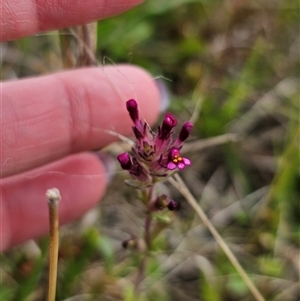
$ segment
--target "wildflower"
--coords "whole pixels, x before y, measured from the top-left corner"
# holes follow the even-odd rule
[[[158,181],[170,175],[178,169],[182,169],[191,164],[190,160],[181,156],[180,150],[184,142],[188,137],[193,127],[192,123],[188,121],[184,123],[176,139],[173,138],[175,128],[177,124],[176,118],[171,113],[166,113],[162,123],[158,128],[157,132],[153,132],[147,122],[139,118],[138,106],[136,101],[131,99],[126,102],[126,106],[133,123],[132,129],[136,139],[136,141],[132,149],[132,157],[127,153],[119,154],[117,158],[121,165],[122,169],[129,171],[129,172],[136,181],[133,186],[145,185],[148,186],[154,185]]]
[[[128,239],[122,242],[123,248],[136,252],[141,253],[152,250],[152,241],[170,221],[170,211],[178,210],[178,203],[171,199],[165,194],[158,194],[154,188],[156,183],[171,175],[178,170],[182,170],[187,166],[191,165],[191,161],[187,158],[181,156],[180,150],[184,142],[188,137],[193,127],[192,123],[188,121],[183,124],[178,136],[174,138],[174,130],[177,125],[177,120],[171,113],[166,113],[162,123],[155,133],[150,127],[147,122],[139,117],[138,105],[135,100],[131,99],[126,102],[126,107],[133,122],[132,130],[136,139],[132,149],[132,154],[125,152],[118,155],[117,157],[122,169],[127,170],[132,177],[132,179],[124,181],[129,185],[141,190],[140,197],[145,207],[145,212],[147,216],[145,222],[145,231],[144,238],[138,238],[133,235]],[[157,226],[152,226],[153,221],[158,221]],[[143,272],[139,273],[139,278],[141,278]]]
[[[173,170],[177,168],[177,167],[180,169],[184,169],[185,166],[191,164],[191,162],[189,159],[181,157],[180,152],[178,149],[174,148],[170,151],[169,158],[169,162],[167,166],[167,167],[169,170]]]

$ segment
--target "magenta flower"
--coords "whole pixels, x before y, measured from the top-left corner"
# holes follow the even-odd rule
[[[191,164],[191,160],[180,156],[180,150],[184,142],[188,137],[194,125],[188,121],[184,123],[179,134],[178,138],[174,139],[173,136],[177,121],[173,115],[169,113],[166,114],[161,126],[159,126],[157,132],[154,133],[146,121],[139,119],[139,115],[137,102],[131,99],[126,102],[126,106],[133,123],[133,131],[136,141],[132,149],[132,157],[128,153],[124,153],[117,156],[122,168],[122,169],[130,171],[129,172],[136,181],[129,184],[138,187],[142,185],[150,186],[162,179],[170,175],[178,169],[182,169]]]
[[[169,170],[173,170],[177,168],[177,167],[180,169],[184,169],[186,165],[191,165],[191,161],[189,159],[181,157],[179,150],[175,148],[173,148],[170,152],[169,157],[169,161],[167,165],[167,167]]]

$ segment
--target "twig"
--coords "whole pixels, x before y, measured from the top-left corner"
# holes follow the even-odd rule
[[[49,254],[49,272],[48,301],[55,301],[56,290],[57,274],[58,253],[59,243],[59,229],[58,206],[61,199],[60,192],[57,188],[53,188],[46,191],[46,196],[48,200],[49,216],[50,237]]]
[[[72,51],[72,45],[71,37],[72,39],[72,34],[70,31],[70,29],[63,29],[61,30],[60,31],[60,40],[62,59],[64,68],[68,69],[73,68],[75,67],[76,63],[76,59]]]
[[[79,37],[78,41],[80,52],[79,62],[79,66],[91,66],[95,65],[96,60],[95,55],[96,51],[97,35],[97,22],[89,24],[85,24],[77,28],[78,30],[78,37]]]
[[[255,286],[243,268],[240,264],[235,256],[217,231],[208,218],[191,193],[178,174],[175,175],[176,180],[173,178],[169,178],[170,183],[179,191],[181,192],[186,199],[190,205],[195,211],[205,225],[209,230],[214,237],[216,241],[228,258],[237,271],[240,276],[243,280],[257,301],[265,301],[264,297],[261,294]]]
[[[97,23],[91,23],[93,24],[84,25],[74,28],[76,29],[69,28],[60,30],[61,35],[60,36],[61,49],[62,55],[62,59],[64,67],[68,69],[73,68],[77,65],[82,66],[91,66],[98,65],[98,63],[94,53],[96,52],[97,36]],[[76,53],[78,57],[78,63],[76,63],[77,60],[72,45],[72,41],[74,37],[76,41],[78,48]]]
[[[197,151],[214,146],[221,145],[230,142],[237,142],[238,138],[236,134],[232,133],[228,133],[223,135],[222,135],[211,138],[203,139],[192,142],[186,143],[183,147],[182,151],[185,152]]]
[[[73,35],[77,42],[79,46],[79,49],[81,49],[85,52],[85,56],[88,57],[89,63],[96,66],[99,65],[99,64],[95,55],[93,51],[88,44],[87,46],[85,41],[77,34],[75,30],[71,29],[69,29],[71,34]],[[85,27],[85,32],[88,36],[88,30],[87,32]],[[87,40],[87,36],[85,39]]]

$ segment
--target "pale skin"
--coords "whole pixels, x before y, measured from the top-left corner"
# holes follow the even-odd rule
[[[104,194],[107,183],[107,176],[103,163],[91,151],[105,146],[117,138],[102,131],[113,129],[120,134],[128,136],[131,132],[131,121],[125,108],[125,102],[131,98],[136,98],[143,115],[151,125],[156,120],[159,110],[159,92],[150,74],[137,67],[124,65],[112,67],[95,67],[61,72],[49,75],[1,83],[1,144],[0,217],[0,250],[5,250],[30,238],[35,238],[46,234],[48,230],[48,215],[45,194],[46,190],[53,187],[59,188],[62,198],[60,205],[60,222],[63,224],[77,218],[94,206]],[[75,1],[11,0],[1,0],[1,41],[8,41],[49,30],[83,24],[121,13],[135,6],[141,2],[136,0],[116,0],[112,1],[98,0]]]

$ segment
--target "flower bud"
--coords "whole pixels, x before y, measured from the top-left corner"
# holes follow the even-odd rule
[[[137,102],[133,99],[131,99],[126,102],[126,106],[131,118],[135,125],[138,120],[139,120],[138,107]]]
[[[137,240],[133,238],[126,240],[122,242],[122,247],[125,249],[136,249],[137,245]]]
[[[176,210],[178,207],[177,203],[173,200],[170,200],[167,207],[170,211]]]
[[[146,248],[146,245],[144,240],[133,235],[132,236],[131,238],[126,240],[122,242],[122,246],[125,250],[126,249],[140,253],[141,253],[145,252]]]
[[[179,134],[178,140],[181,142],[185,141],[188,137],[193,127],[193,124],[189,121],[188,121],[184,123]]]
[[[119,161],[122,168],[122,169],[126,170],[130,170],[132,166],[132,162],[129,154],[127,153],[122,153],[117,156],[118,161]]]
[[[172,210],[176,210],[178,208],[177,203],[173,200],[170,199],[167,195],[163,194],[163,195],[158,196],[153,204],[155,209],[162,210],[167,208],[172,211]]]
[[[168,205],[168,198],[167,196],[163,194],[163,195],[158,196],[154,204],[157,209],[161,210],[165,209]]]
[[[160,139],[165,140],[169,138],[172,128],[173,128],[177,125],[177,121],[171,113],[166,113],[162,125],[160,129],[160,131],[159,135],[158,135]]]

